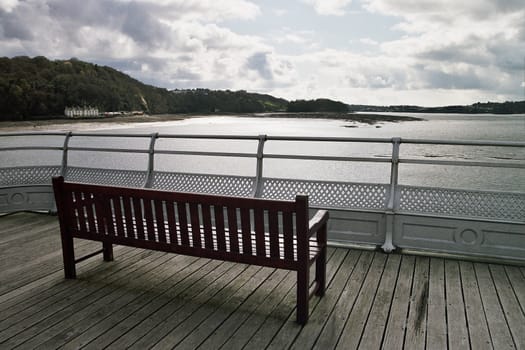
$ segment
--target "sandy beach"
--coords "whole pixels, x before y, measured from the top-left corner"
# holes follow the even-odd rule
[[[71,119],[62,118],[20,121],[4,121],[0,122],[0,132],[43,131],[72,131],[110,129],[122,127],[127,127],[131,124],[152,123],[176,121],[192,118],[212,117],[220,115],[205,115],[201,114],[197,115],[187,114],[163,114],[161,115],[119,116],[115,117],[93,118]],[[405,121],[424,120],[420,118],[375,114],[345,113],[255,113],[251,114],[225,114],[231,117],[249,117],[272,118],[301,118],[334,119],[369,124],[375,124],[381,122],[400,122]]]

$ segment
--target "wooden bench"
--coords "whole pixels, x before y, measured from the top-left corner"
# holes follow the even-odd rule
[[[325,291],[326,267],[326,234],[328,215],[327,211],[319,211],[309,221],[308,197],[299,195],[294,201],[283,201],[161,191],[153,190],[84,184],[65,182],[62,177],[54,177],[53,185],[61,232],[65,278],[76,278],[75,264],[102,252],[105,261],[113,260],[112,244],[116,244],[194,256],[297,271],[297,323],[306,324],[309,316],[309,299],[314,293],[322,297]],[[73,238],[89,239],[102,242],[102,250],[75,260]],[[315,262],[315,282],[310,289],[310,266]]]

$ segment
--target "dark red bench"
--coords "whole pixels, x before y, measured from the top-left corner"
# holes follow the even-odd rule
[[[324,295],[326,270],[326,234],[328,215],[327,211],[320,211],[309,221],[308,197],[298,195],[294,201],[283,201],[161,191],[154,190],[94,185],[65,182],[62,177],[54,177],[53,184],[61,232],[65,278],[76,278],[75,264],[102,252],[105,261],[113,260],[112,244],[116,244],[161,251],[297,271],[297,322],[305,325],[309,316],[309,299],[314,293],[319,296]],[[102,250],[75,260],[73,238],[102,241]],[[310,288],[310,266],[316,262],[314,286]]]

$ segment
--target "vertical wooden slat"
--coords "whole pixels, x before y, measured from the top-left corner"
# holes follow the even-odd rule
[[[144,226],[142,210],[141,199],[139,198],[133,198],[133,211],[136,224],[137,238],[141,240],[145,240],[144,231]]]
[[[279,245],[279,231],[278,216],[278,212],[274,210],[270,210],[268,215],[269,217],[269,227],[270,249],[270,256],[273,258],[280,258]]]
[[[168,223],[168,226],[170,241],[171,244],[180,244],[180,242],[178,242],[177,235],[176,219],[175,215],[174,204],[173,202],[166,202],[166,207]]]
[[[105,210],[105,214],[107,229],[107,234],[113,236],[115,236],[115,220],[114,207],[112,198],[106,197],[106,198],[103,203],[103,205]]]
[[[93,203],[94,201],[94,211],[98,232],[101,234],[108,234],[110,222],[109,200],[106,196],[99,193],[94,194]]]
[[[233,252],[238,253],[239,251],[238,232],[237,217],[237,209],[234,207],[227,207],[228,220],[229,234],[230,252]]]
[[[76,213],[77,225],[77,227],[79,231],[83,231],[88,230],[87,223],[85,216],[85,212],[83,206],[82,200],[82,196],[80,192],[73,192],[74,197],[75,199],[73,203],[74,203],[74,209]]]
[[[149,199],[145,199],[143,200],[144,206],[144,214],[146,221],[147,234],[148,240],[152,241],[156,241],[154,223],[152,205],[152,201]]]
[[[260,257],[266,257],[265,235],[264,222],[264,212],[262,208],[256,208],[254,211],[254,221],[256,240],[256,255]]]
[[[291,212],[283,212],[283,224],[284,246],[284,254],[285,260],[294,260],[293,241],[293,216]]]
[[[217,244],[218,250],[222,250],[222,251],[226,250],[224,219],[224,208],[221,206],[214,206],[215,228],[216,232]]]
[[[243,246],[243,254],[252,254],[252,246],[251,233],[250,216],[250,212],[249,208],[241,208],[241,226]]]
[[[199,212],[199,208],[197,203],[190,203],[190,207],[191,227],[192,231],[193,247],[201,247],[201,236],[200,227]]]
[[[210,206],[204,203],[201,207],[203,219],[204,232],[205,248],[213,250],[213,243],[212,224],[211,219]]]
[[[116,227],[116,235],[121,237],[125,236],[124,230],[123,217],[122,210],[121,197],[114,197],[113,199],[112,197],[112,202],[114,211]]]
[[[93,205],[93,201],[91,197],[91,194],[82,193],[83,197],[83,201],[85,210],[85,213],[87,217],[89,232],[93,233],[97,232],[96,227],[94,214]]]
[[[188,228],[187,215],[186,207],[186,203],[181,202],[177,202],[177,210],[179,218],[180,233],[181,239],[181,245],[185,246],[189,246]]]
[[[124,196],[123,195],[122,199],[124,211],[124,218],[126,229],[125,236],[129,238],[136,238],[135,234],[135,230],[133,222],[132,204],[132,200],[130,197]]]
[[[163,201],[159,200],[154,200],[155,215],[157,227],[158,242],[167,242],[164,218],[164,208]]]

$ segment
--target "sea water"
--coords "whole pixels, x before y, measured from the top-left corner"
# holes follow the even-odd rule
[[[525,115],[408,114],[404,113],[390,113],[390,115],[405,115],[417,117],[423,120],[394,122],[382,121],[372,124],[357,123],[347,120],[295,118],[215,116],[191,118],[178,121],[123,125],[92,124],[91,129],[98,133],[133,134],[159,134],[249,135],[369,138],[386,140],[397,137],[404,139],[511,141],[525,142]],[[525,164],[525,148],[476,146],[421,145],[402,143],[400,148],[399,183],[407,185],[485,190],[525,192],[525,169],[497,168],[470,166],[411,164],[404,163],[403,159],[435,160],[439,161],[494,162],[509,164]],[[265,177],[280,177],[297,179],[375,183],[390,183],[390,163],[324,161],[281,159],[264,159],[263,173]],[[389,159],[392,153],[392,143],[363,143],[267,141],[264,147],[264,155],[307,155],[373,158],[378,160]],[[255,176],[256,160],[252,157],[217,157],[186,155],[156,155],[154,169],[162,171],[249,176]],[[148,154],[112,153],[69,151],[69,165],[121,169],[142,170],[147,166]],[[256,154],[258,141],[225,140],[161,139],[156,142],[156,150],[172,150],[228,152]],[[107,139],[74,137],[71,141],[71,147],[105,147],[147,149],[149,145],[149,138],[132,139],[126,138]],[[20,159],[30,163],[46,163],[46,156],[16,154],[6,158],[4,163],[20,163]],[[58,153],[53,161],[62,159]]]

